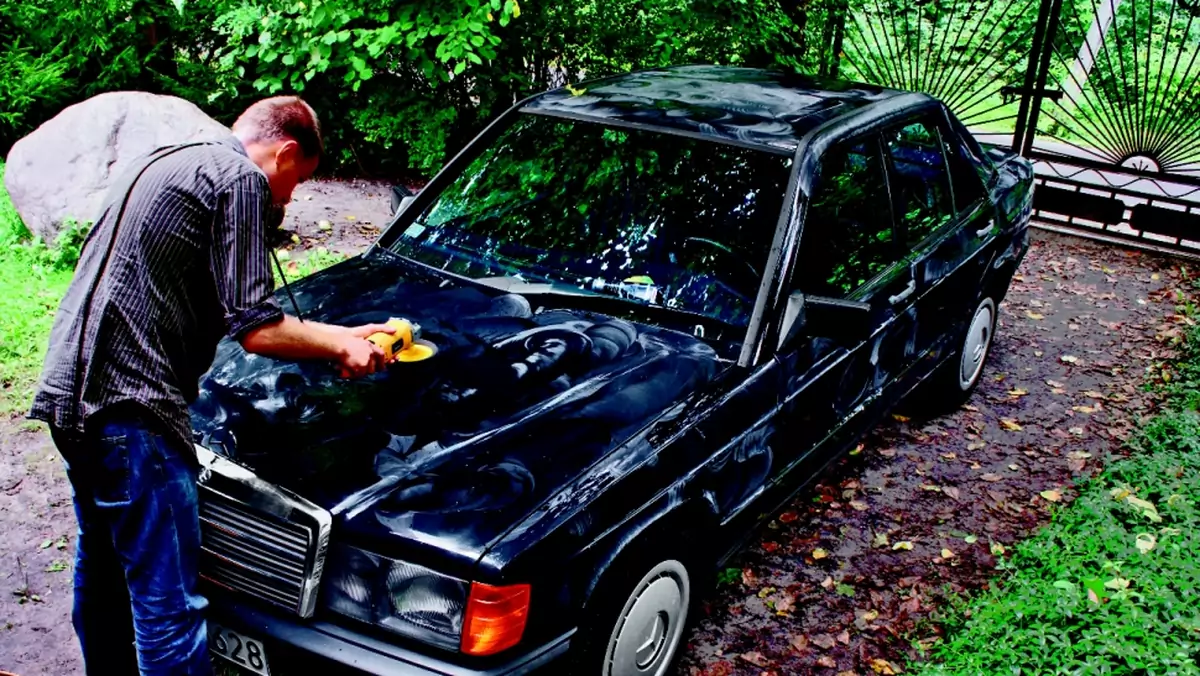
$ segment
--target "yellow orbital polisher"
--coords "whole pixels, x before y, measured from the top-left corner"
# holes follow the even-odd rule
[[[367,340],[379,346],[385,354],[385,361],[408,363],[422,361],[434,356],[437,351],[436,346],[428,341],[420,339],[420,327],[405,319],[393,318],[385,323],[394,329],[394,333],[379,332],[368,336]]]

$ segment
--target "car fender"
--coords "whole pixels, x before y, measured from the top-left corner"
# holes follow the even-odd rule
[[[690,563],[697,563],[707,567],[706,559],[712,553],[690,543],[704,540],[688,537],[702,531],[714,532],[718,525],[719,519],[714,505],[702,499],[682,499],[678,483],[674,489],[661,494],[621,524],[605,533],[580,553],[581,561],[574,584],[580,608],[587,608],[598,585],[619,561],[644,556],[652,552],[676,551]]]

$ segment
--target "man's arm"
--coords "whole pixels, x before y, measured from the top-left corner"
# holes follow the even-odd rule
[[[247,351],[283,359],[322,359],[339,363],[344,375],[363,376],[383,368],[383,351],[364,337],[379,331],[392,332],[390,327],[377,325],[349,328],[299,320],[285,315],[273,298],[274,280],[271,272],[264,219],[270,199],[270,188],[264,176],[248,173],[231,182],[220,195],[213,232],[212,267],[229,334],[240,342]]]

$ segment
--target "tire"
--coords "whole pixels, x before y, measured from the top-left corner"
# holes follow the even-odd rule
[[[968,321],[966,330],[959,336],[953,353],[940,365],[927,381],[927,385],[917,396],[919,407],[928,413],[935,414],[954,410],[966,402],[974,391],[982,378],[983,368],[990,353],[997,322],[996,302],[988,296],[980,301]]]
[[[589,612],[576,636],[579,643],[572,648],[571,672],[577,676],[664,676],[673,673],[694,607],[694,577],[683,562],[675,558],[653,558],[651,562],[612,570],[592,595],[598,601],[593,612]]]

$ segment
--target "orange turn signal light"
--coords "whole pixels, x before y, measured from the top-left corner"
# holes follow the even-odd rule
[[[462,653],[479,656],[491,655],[507,649],[520,642],[525,628],[529,609],[531,588],[529,584],[495,586],[472,582],[466,608],[461,645]]]

